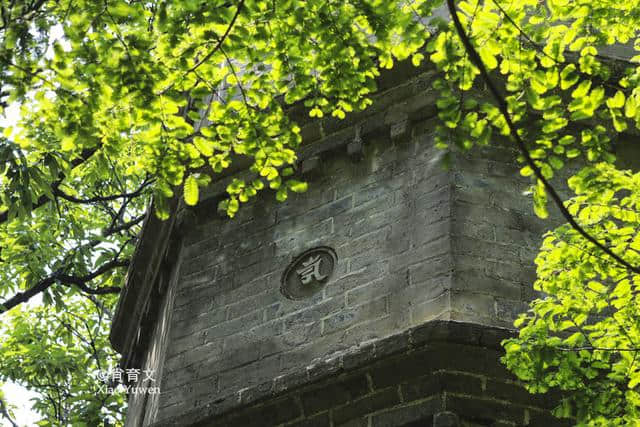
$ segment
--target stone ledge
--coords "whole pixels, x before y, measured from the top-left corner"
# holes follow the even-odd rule
[[[317,359],[305,367],[277,377],[267,382],[240,390],[235,393],[218,398],[205,406],[154,424],[154,427],[166,426],[205,425],[220,417],[239,412],[259,404],[270,404],[299,389],[321,384],[324,380],[337,381],[370,365],[401,354],[412,355],[422,358],[428,348],[436,344],[461,345],[480,349],[489,356],[484,363],[501,350],[500,342],[504,339],[514,336],[514,330],[453,321],[436,320],[407,330],[401,333],[362,343],[357,346],[330,355],[322,359]],[[494,360],[498,370],[484,373],[490,378],[507,376],[499,361]],[[387,376],[397,382],[403,380],[402,369],[391,368]],[[455,357],[425,368],[435,371],[442,362],[445,366],[458,358]],[[386,385],[376,385],[376,390],[385,390]],[[372,378],[366,373],[371,388]],[[452,365],[448,369],[464,368]],[[414,373],[410,371],[406,374],[410,376]]]

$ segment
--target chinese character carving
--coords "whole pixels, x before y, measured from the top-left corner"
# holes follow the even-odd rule
[[[321,274],[320,270],[320,266],[322,259],[320,255],[316,256],[312,256],[306,261],[302,261],[302,268],[295,271],[298,273],[298,274],[302,283],[306,285],[310,283],[314,279],[318,281],[324,280],[328,275]]]
[[[296,257],[283,273],[281,281],[281,291],[288,299],[303,299],[311,296],[321,291],[323,287],[329,283],[335,269],[337,261],[337,257],[333,249],[325,246],[321,246],[310,249]]]

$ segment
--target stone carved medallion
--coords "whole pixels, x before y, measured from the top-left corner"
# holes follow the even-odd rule
[[[333,249],[323,246],[311,249],[298,256],[286,269],[282,277],[281,291],[287,298],[295,300],[306,298],[321,290],[331,278],[337,261],[337,257]]]

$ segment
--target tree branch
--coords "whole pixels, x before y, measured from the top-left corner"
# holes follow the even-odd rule
[[[107,229],[103,231],[103,237],[105,237],[118,233],[118,232],[130,229],[132,226],[136,225],[146,218],[147,214],[146,213],[134,218],[129,221],[118,226],[112,226]]]
[[[14,307],[27,301],[36,295],[46,290],[54,284],[59,283],[66,286],[75,285],[83,292],[93,295],[97,295],[113,293],[119,293],[122,288],[116,287],[106,287],[94,289],[86,286],[86,283],[115,268],[124,267],[129,266],[129,260],[121,260],[115,259],[104,264],[99,268],[90,274],[83,276],[76,276],[63,274],[61,269],[41,280],[34,286],[23,292],[18,293],[4,302],[0,307],[0,314],[3,314]]]
[[[235,13],[224,34],[219,39],[217,45],[191,68],[187,72],[186,74],[190,73],[194,71],[201,65],[209,59],[219,49],[220,49],[223,43],[229,34],[235,23],[240,13],[244,3],[244,0],[241,0],[238,5]]]
[[[75,159],[70,162],[73,169],[88,160],[96,151],[97,153],[98,148],[90,148],[82,151],[79,158]],[[46,195],[41,195],[32,205],[32,211],[42,206],[52,200]],[[64,178],[60,178],[52,183],[51,186],[52,191],[57,191],[62,182]],[[8,220],[8,211],[0,213],[0,225]]]
[[[0,414],[7,420],[8,420],[12,427],[19,427],[17,423],[12,419],[9,413],[6,405],[4,401],[0,397]]]
[[[129,193],[125,193],[112,195],[108,196],[97,196],[85,199],[79,198],[69,195],[61,190],[57,187],[52,189],[52,193],[56,196],[73,203],[88,204],[110,201],[116,200],[122,198],[131,198],[139,196],[143,191],[144,189],[154,182],[154,179],[143,182],[135,191]]]
[[[578,233],[605,253],[614,259],[617,263],[634,272],[640,274],[640,268],[634,266],[616,254],[610,249],[602,244],[582,228],[576,221],[565,206],[561,198],[550,183],[543,175],[540,169],[531,156],[524,142],[518,132],[518,130],[510,115],[506,101],[500,93],[491,78],[484,64],[463,28],[456,11],[455,0],[447,0],[448,8],[458,35],[463,45],[471,60],[478,69],[489,90],[496,101],[499,109],[505,120],[509,128],[511,137],[514,139],[526,162],[533,171],[536,177],[544,186],[563,216],[567,221]]]
[[[71,275],[58,275],[58,281],[63,285],[74,285],[84,292],[94,295],[98,295],[114,293],[119,293],[122,289],[119,287],[113,287],[89,288],[86,283],[111,270],[118,267],[127,267],[129,264],[129,260],[119,260],[117,258],[104,264],[93,272],[85,276],[80,277]]]

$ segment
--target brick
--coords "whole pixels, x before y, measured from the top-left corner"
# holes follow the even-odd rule
[[[239,389],[234,395],[237,402],[243,405],[250,404],[254,402],[258,401],[266,395],[271,394],[274,390],[274,381],[266,380],[266,381],[246,387]]]
[[[443,291],[451,289],[453,277],[451,272],[447,272],[433,277],[429,277],[425,279],[418,277],[413,277],[409,275],[409,284],[406,289],[410,294],[413,301],[424,301],[429,300],[441,294]]]
[[[497,260],[490,262],[485,262],[485,270],[487,275],[491,277],[495,277],[506,280],[521,283],[531,284],[535,280],[536,274],[533,263],[526,265],[507,262],[503,260]]]
[[[174,305],[175,308],[184,308],[187,310],[192,310],[195,308],[208,307],[207,304],[210,304],[217,300],[217,296],[228,288],[225,284],[225,277],[220,277],[214,282],[202,284],[196,287],[190,287],[183,283],[182,283],[186,288],[177,295]]]
[[[409,204],[396,201],[393,205],[386,209],[375,213],[364,212],[360,210],[354,211],[349,211],[335,217],[335,232],[352,238],[356,238],[372,231],[394,223],[404,218],[408,218],[414,211]]]
[[[456,180],[456,184],[453,188],[453,196],[457,202],[467,203],[482,206],[491,206],[490,200],[493,194],[494,188],[483,180],[477,177],[473,177],[473,181],[459,184],[459,180]],[[456,177],[460,177],[460,174],[456,172]]]
[[[204,339],[204,330],[203,332],[186,336],[181,338],[174,339],[170,339],[167,351],[167,356],[172,357],[175,355],[183,353],[201,345],[205,344]]]
[[[460,427],[460,420],[456,414],[448,411],[444,411],[438,413],[434,415],[433,420],[433,427]]]
[[[231,276],[232,280],[233,286],[240,287],[252,282],[255,278],[274,271],[279,270],[279,266],[285,266],[289,263],[287,257],[275,258],[265,259],[244,269],[238,270]]]
[[[203,313],[196,317],[192,317],[178,322],[174,322],[171,328],[171,336],[174,338],[179,338],[199,332],[208,327],[210,327],[226,320],[227,316],[227,307]]]
[[[275,242],[275,257],[292,257],[307,249],[310,242],[320,239],[328,239],[335,240],[336,236],[333,235],[334,231],[334,218],[330,217],[321,221],[316,224],[304,226],[291,230],[281,227],[277,228],[282,231],[282,237],[277,237],[278,231],[275,231],[273,239],[277,239]]]
[[[278,205],[277,212],[278,222],[300,215],[302,215],[311,210],[327,204],[334,201],[335,193],[334,189],[324,183],[311,182],[308,192],[300,194],[293,193],[289,196],[287,201]],[[277,234],[273,237],[278,238],[283,236]]]
[[[447,316],[441,319],[463,323],[471,323],[496,326],[506,328],[513,324],[512,322],[498,317],[494,315],[494,316],[479,314],[471,312],[463,312],[453,309],[445,315]]]
[[[487,379],[484,394],[486,397],[509,401],[515,403],[525,405],[551,409],[560,403],[560,397],[556,394],[531,394],[521,385],[491,379]]]
[[[313,380],[325,377],[329,375],[339,373],[343,371],[341,364],[341,358],[337,356],[332,357],[326,357],[319,359],[321,360],[316,359],[314,363],[306,368],[309,380]]]
[[[427,426],[431,425],[431,419],[435,413],[441,409],[442,405],[440,396],[433,396],[431,398],[415,404],[401,406],[382,412],[376,414],[371,417],[371,427],[375,427],[418,426]]]
[[[250,346],[262,356],[264,356],[268,348],[266,341],[276,339],[282,335],[283,329],[282,321],[276,320],[258,326],[223,338],[224,342],[224,352],[230,352]]]
[[[386,263],[376,263],[370,264],[360,269],[354,271],[353,269],[349,273],[331,280],[327,285],[324,291],[328,297],[343,293],[352,289],[360,285],[364,285],[382,278],[386,275]]]
[[[405,333],[390,336],[376,342],[375,345],[375,353],[377,358],[385,357],[394,354],[399,353],[408,349],[409,345],[409,335]]]
[[[529,417],[528,421],[529,421],[528,425],[533,426],[549,426],[560,427],[564,426],[567,427],[575,424],[570,421],[572,420],[563,419],[559,419],[553,416],[549,412],[535,411],[530,411],[531,415]]]
[[[241,299],[227,306],[228,312],[228,320],[240,317],[258,309],[264,309],[283,298],[282,294],[278,290],[270,289],[256,295],[243,299]]]
[[[348,240],[343,244],[336,248],[341,257],[345,257],[346,258],[351,257],[386,246],[391,233],[391,227],[387,225],[382,228],[372,231],[357,238]]]
[[[353,257],[350,260],[350,267],[351,271],[357,271],[365,269],[369,269],[373,266],[377,264],[385,264],[385,259],[384,252],[382,248],[376,248],[366,252]]]
[[[324,319],[323,318],[322,334],[329,334],[339,329],[344,329],[348,327],[367,320],[371,320],[384,316],[388,311],[388,297],[384,296],[375,300],[361,304],[355,307],[350,308],[346,308]]]
[[[319,296],[319,300],[316,304],[308,305],[303,302],[303,308],[289,314],[283,314],[280,316],[284,322],[285,330],[289,329],[295,325],[306,324],[319,321],[323,318],[333,313],[339,312],[343,309],[345,304],[344,297],[340,296],[331,297],[327,299],[323,299]],[[291,309],[300,306],[292,304]],[[282,307],[284,313],[287,307]]]
[[[512,262],[516,263],[520,263],[519,247],[515,245],[501,244],[493,242],[489,242],[469,237],[465,237],[463,238],[454,236],[451,241],[452,243],[452,249],[457,255],[470,254],[477,256],[480,254],[485,258],[491,260],[499,260]]]
[[[453,260],[450,254],[430,255],[424,249],[414,251],[409,251],[405,259],[391,260],[392,264],[394,261],[398,264],[390,266],[390,270],[395,273],[401,271],[406,275],[406,282],[408,286],[422,284],[429,286],[435,283],[442,283],[442,279],[450,276],[453,270]],[[443,241],[434,242],[434,246],[443,248],[449,245],[443,238]],[[415,260],[421,259],[420,262]]]
[[[239,300],[251,297],[266,291],[279,288],[280,277],[282,273],[278,271],[259,275],[249,282],[242,286],[234,287],[230,289],[220,288],[216,297],[216,303],[219,305],[227,305]]]
[[[420,216],[425,217],[433,216],[437,212],[441,210],[432,210],[438,208],[443,208],[446,213],[450,211],[451,206],[452,188],[451,177],[449,173],[440,171],[432,175],[422,175],[418,176],[415,186],[404,189],[412,196],[415,201],[416,206],[419,210],[417,212]]]
[[[432,351],[426,350],[421,350],[402,357],[400,356],[386,360],[383,362],[377,363],[370,368],[370,374],[374,390],[381,390],[419,376],[432,373],[434,370],[432,363],[434,355]]]
[[[269,244],[256,248],[252,248],[248,250],[241,250],[235,252],[232,260],[235,270],[241,270],[258,263],[266,259],[271,259],[275,254],[275,244]]]
[[[193,275],[207,269],[214,268],[223,261],[218,254],[216,254],[206,249],[190,257],[184,256],[184,261],[180,267],[180,275],[182,279],[188,280]]]
[[[342,365],[345,370],[350,370],[361,366],[369,362],[374,359],[375,351],[375,345],[371,343],[359,345],[356,349],[350,349],[350,351],[343,354],[342,357]]]
[[[405,281],[403,277],[399,274],[395,274],[383,277],[379,279],[350,290],[346,292],[346,301],[348,307],[353,307],[358,305],[365,301],[372,300],[398,290],[404,285]]]
[[[290,421],[300,417],[301,413],[300,407],[295,401],[290,398],[282,398],[268,405],[256,407],[252,410],[228,418],[223,421],[228,427],[258,427],[275,425]]]
[[[346,405],[333,410],[333,420],[334,424],[339,425],[351,420],[356,419],[382,408],[392,406],[399,403],[399,397],[396,388],[388,388],[361,398]]]
[[[453,214],[457,221],[471,221],[475,222],[479,221],[491,224],[500,224],[507,228],[519,230],[528,230],[527,225],[522,214],[518,212],[506,209],[502,209],[455,201],[452,207]]]
[[[451,230],[455,235],[472,237],[480,240],[489,241],[495,241],[497,233],[496,228],[493,224],[472,221],[466,220],[468,221],[454,221],[451,226]],[[503,239],[503,230],[507,229],[499,228],[501,242],[505,243],[509,242]]]
[[[511,323],[518,317],[520,313],[526,312],[529,308],[527,303],[516,299],[496,298],[495,306],[496,308],[496,316],[501,319],[503,319]]]
[[[336,382],[332,382],[325,386],[311,389],[301,395],[305,415],[314,414],[351,401],[356,399],[368,393],[368,384],[365,375],[357,375],[350,378],[346,378],[342,381]]]
[[[192,365],[206,360],[219,358],[222,354],[223,350],[223,340],[218,340],[181,353],[175,356],[168,358],[165,363],[165,368],[169,373]]]
[[[247,384],[247,378],[251,378],[251,383],[260,383],[268,381],[272,381],[274,377],[276,377],[280,370],[280,355],[275,355],[246,364],[240,363],[229,363],[237,366],[232,369],[219,373],[220,390],[237,390]],[[252,359],[253,357],[247,356],[247,359]]]
[[[339,427],[368,427],[368,420],[365,418],[359,418],[355,419],[352,419],[348,421],[339,423],[334,423],[334,426]]]
[[[434,320],[451,309],[450,292],[448,291],[444,291],[439,295],[429,300],[410,306],[411,319],[413,324],[420,324],[430,320]]]
[[[521,286],[510,282],[486,276],[483,271],[466,270],[462,272],[456,271],[453,275],[451,289],[462,291],[466,291],[504,297],[513,300],[519,300],[521,296]]]
[[[475,422],[486,423],[490,423],[497,419],[515,422],[519,424],[523,424],[524,418],[524,409],[523,407],[505,402],[496,401],[471,397],[448,394],[445,404],[446,409],[456,413],[463,414],[467,417],[475,420]]]
[[[206,252],[213,251],[219,247],[220,243],[219,235],[206,234],[195,232],[194,233],[190,233],[190,235],[185,243],[184,251],[182,255],[187,259],[190,259]]]
[[[443,371],[413,379],[401,385],[401,391],[404,402],[409,402],[426,398],[444,392],[449,392],[471,394],[482,395],[482,380],[478,377],[456,372],[449,372]]]
[[[348,328],[343,330],[337,330],[333,333],[340,341],[350,345],[356,345],[360,342],[365,341],[376,340],[388,335],[398,329],[408,326],[408,322],[403,321],[404,319],[401,313],[398,317],[394,312],[394,315],[389,314],[373,319],[366,320]]]
[[[219,323],[202,331],[203,343],[205,344],[213,341],[218,338],[228,336],[241,331],[245,329],[259,324],[263,322],[264,316],[263,310],[257,310],[246,315],[227,321]]]
[[[202,269],[198,269],[198,271],[185,275],[181,278],[183,286],[188,287],[194,287],[200,285],[213,283],[215,281],[218,271],[219,267],[214,265],[210,267]]]
[[[273,392],[277,394],[281,394],[289,389],[297,387],[307,383],[308,378],[306,370],[299,370],[294,370],[283,375],[280,375],[274,378],[273,383]],[[283,367],[283,371],[287,372],[286,371]]]
[[[515,337],[517,332],[512,327],[507,329],[501,328],[484,328],[481,332],[480,341],[480,345],[493,349],[501,350],[502,348],[501,342],[505,339]]]
[[[452,291],[450,297],[451,309],[462,313],[477,316],[492,317],[496,317],[496,301],[494,296],[482,294],[474,292],[468,292]]]
[[[306,417],[305,419],[285,425],[287,427],[330,427],[330,418],[328,412],[324,412],[310,417]]]
[[[280,351],[289,351],[306,344],[313,342],[314,338],[321,334],[321,321],[314,321],[316,322],[309,323],[291,324],[281,336],[267,338],[270,340],[270,347],[273,352]]]
[[[419,247],[447,236],[451,233],[452,227],[451,218],[447,215],[436,217],[431,217],[411,219],[411,224],[408,228],[411,234],[411,245],[414,247]]]

